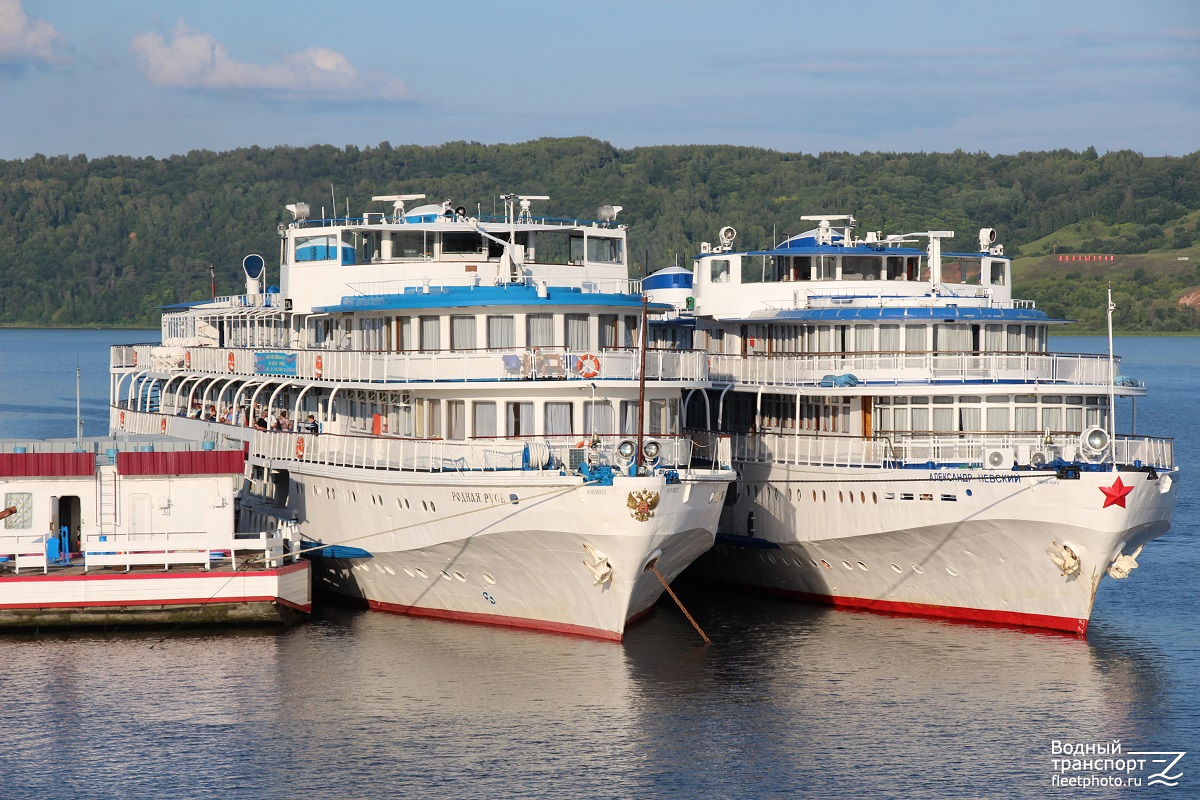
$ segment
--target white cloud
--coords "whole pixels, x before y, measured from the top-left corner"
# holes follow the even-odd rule
[[[170,88],[263,92],[295,99],[318,97],[325,99],[358,100],[369,99],[402,100],[412,95],[403,82],[393,76],[361,76],[347,58],[337,51],[322,47],[311,47],[300,52],[288,54],[272,63],[257,64],[234,59],[226,48],[210,35],[190,29],[181,21],[168,40],[158,33],[150,32],[141,34],[132,39],[131,48],[142,72],[153,85]]]
[[[0,0],[0,64],[54,64],[64,60],[56,53],[56,49],[64,39],[52,24],[39,19],[31,19],[24,9],[21,0]]]

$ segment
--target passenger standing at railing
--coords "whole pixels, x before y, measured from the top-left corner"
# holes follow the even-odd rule
[[[279,417],[277,423],[279,431],[289,433],[293,431],[293,424],[291,419],[287,415],[286,409],[279,411]]]

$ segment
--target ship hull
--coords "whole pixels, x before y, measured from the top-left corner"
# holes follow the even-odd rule
[[[1116,557],[1129,554],[1167,531],[1177,498],[1177,472],[1083,472],[1078,479],[1062,479],[1052,472],[805,469],[784,465],[745,464],[737,500],[724,514],[716,547],[694,565],[693,574],[786,597],[878,611],[1085,633],[1099,583]],[[1080,561],[1068,574],[1049,555],[1066,546]],[[1118,476],[1130,490],[1119,502],[1106,503]]]

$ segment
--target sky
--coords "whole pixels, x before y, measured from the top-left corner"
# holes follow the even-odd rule
[[[0,0],[0,159],[25,159],[35,154],[167,156],[199,149],[218,151],[253,145],[434,145],[457,140],[510,144],[544,137],[591,136],[622,148],[670,144],[735,144],[802,153],[888,151],[1012,153],[1059,149],[1133,150],[1149,155],[1184,155],[1200,150],[1200,0],[1011,0],[1001,3],[960,0],[857,0],[851,3],[681,0],[364,2],[245,0]]]

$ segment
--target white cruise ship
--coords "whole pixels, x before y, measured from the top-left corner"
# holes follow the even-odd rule
[[[311,219],[305,203],[288,206],[293,218],[281,224],[278,287],[269,284],[264,258],[246,257],[246,294],[165,309],[161,344],[121,346],[112,349],[112,430],[166,433],[187,438],[244,443],[250,457],[241,524],[249,529],[295,521],[317,566],[316,587],[386,611],[621,639],[627,623],[649,609],[668,582],[710,546],[732,474],[718,453],[697,453],[680,428],[682,392],[709,387],[705,354],[646,349],[643,302],[637,284],[627,279],[626,227],[614,221],[620,207],[603,206],[596,220],[548,218],[530,210],[542,197],[504,196],[503,214],[488,216],[446,203],[405,208],[424,195],[374,196],[375,209],[354,217]]]
[[[716,547],[693,568],[700,574],[780,595],[874,610],[1085,632],[1101,579],[1128,577],[1143,546],[1168,531],[1179,486],[1171,440],[1114,433],[1114,397],[1136,402],[1145,386],[1116,372],[1115,358],[1048,352],[1047,331],[1057,321],[1011,295],[1011,265],[990,228],[981,230],[977,252],[942,253],[949,231],[854,237],[852,216],[817,216],[814,229],[759,251],[736,251],[733,228],[722,228],[718,245],[703,244],[692,271],[669,267],[642,281],[650,298],[677,306],[649,326],[653,342],[707,355],[713,386],[685,394],[685,426],[699,442],[707,435],[731,436],[738,482],[727,498]]]

